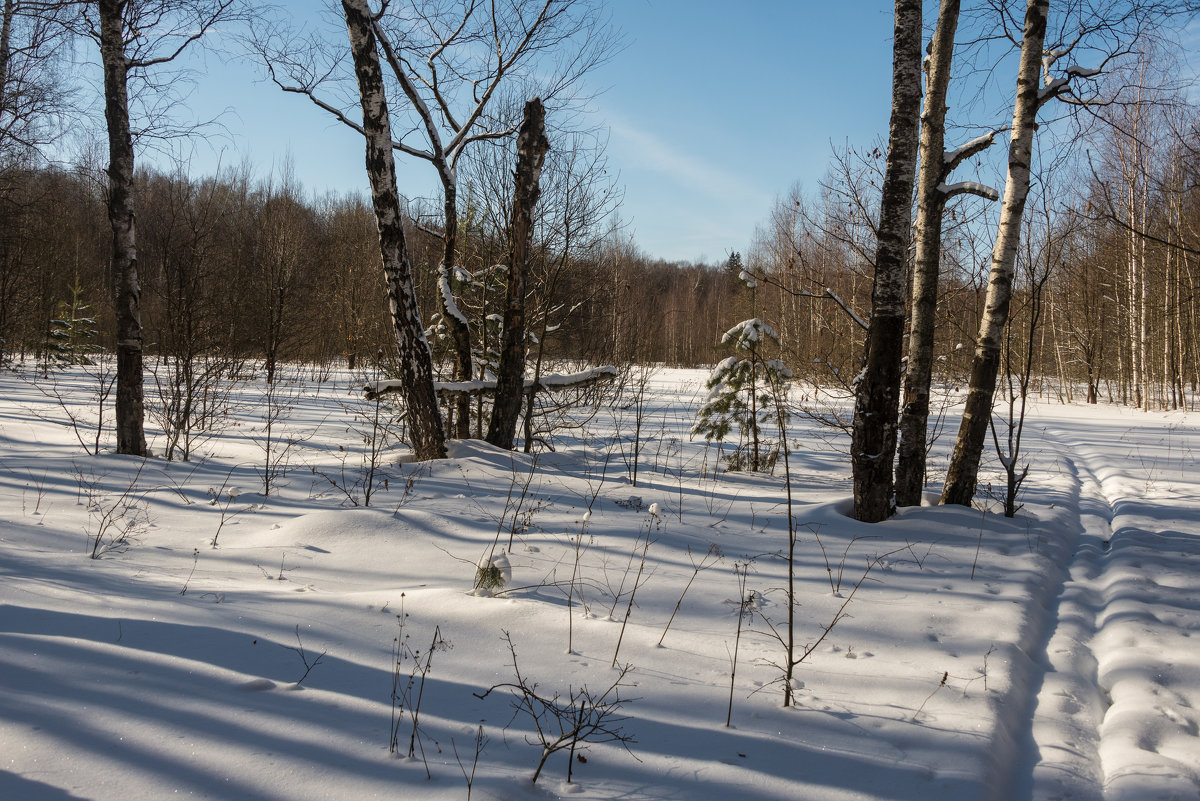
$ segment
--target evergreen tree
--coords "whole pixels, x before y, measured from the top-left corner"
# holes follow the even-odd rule
[[[83,301],[84,291],[77,275],[69,288],[70,300],[59,301],[57,318],[50,320],[44,351],[46,369],[52,362],[58,365],[79,364],[90,365],[94,363],[90,357],[101,350],[94,342],[97,335],[97,321],[88,315],[91,306]]]
[[[774,461],[763,438],[763,428],[775,424],[781,432],[789,416],[783,404],[793,372],[780,360],[766,358],[764,345],[769,338],[779,345],[779,337],[772,327],[757,317],[738,323],[723,335],[721,344],[734,349],[735,353],[717,364],[706,384],[709,393],[691,430],[692,435],[703,435],[707,441],[723,441],[735,428],[748,449],[744,454],[740,450],[729,460],[730,469],[738,469],[744,466],[755,472],[772,469]]]
[[[739,252],[733,251],[729,256],[724,266],[725,273],[731,278],[735,280],[741,280],[744,273],[744,268],[742,258]]]

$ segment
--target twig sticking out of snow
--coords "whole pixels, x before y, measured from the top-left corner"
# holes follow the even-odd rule
[[[567,782],[570,783],[577,752],[589,743],[619,743],[629,752],[629,745],[637,741],[619,725],[628,719],[619,713],[623,704],[634,699],[621,698],[621,688],[629,686],[625,681],[632,668],[628,663],[620,667],[617,677],[604,691],[598,694],[589,690],[587,686],[569,689],[565,698],[557,692],[549,696],[537,693],[537,684],[521,673],[510,633],[504,630],[503,636],[511,652],[515,681],[495,684],[482,694],[475,693],[476,698],[484,699],[494,691],[504,689],[512,693],[514,710],[529,716],[535,734],[526,736],[527,743],[541,747],[541,754],[531,781],[536,783],[549,757],[558,751],[568,750]]]

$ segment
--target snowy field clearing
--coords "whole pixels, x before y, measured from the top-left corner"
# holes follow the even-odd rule
[[[473,442],[454,443],[445,462],[400,465],[386,452],[363,508],[371,409],[353,389],[363,376],[284,384],[268,407],[260,382],[231,389],[228,418],[198,441],[188,463],[87,454],[95,384],[78,372],[58,373],[52,383],[0,372],[0,798],[19,800],[208,798],[256,801],[327,799],[767,799],[1040,799],[1195,799],[1200,796],[1200,415],[1142,413],[1111,407],[1040,405],[1031,412],[1027,448],[1034,462],[1022,510],[1014,520],[976,509],[923,507],[872,527],[848,519],[849,464],[809,422],[793,421],[796,655],[813,648],[794,673],[795,706],[782,706],[788,535],[784,471],[770,477],[713,471],[717,452],[686,436],[702,394],[703,372],[662,370],[650,377],[636,485],[631,484],[632,411],[608,404],[585,428],[564,432],[536,461]],[[590,713],[600,730],[550,755],[534,785],[542,749],[531,716],[515,708],[513,652],[528,692],[559,707],[541,720],[546,738]],[[508,552],[512,579],[500,597],[472,595],[477,564],[496,544]],[[262,495],[267,464],[275,468],[268,497]],[[747,566],[742,604],[737,566]],[[266,457],[268,418],[275,459]]]

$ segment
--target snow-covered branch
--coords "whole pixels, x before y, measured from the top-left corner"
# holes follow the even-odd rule
[[[947,199],[962,194],[971,194],[994,202],[1000,199],[1000,192],[994,188],[978,182],[967,181],[954,184],[939,184],[938,189]]]
[[[1040,106],[1054,97],[1062,93],[1069,88],[1070,81],[1070,77],[1060,77],[1050,81],[1038,91],[1038,105]]]
[[[947,176],[964,161],[985,150],[993,144],[997,135],[1009,129],[1005,126],[988,132],[969,141],[952,151],[946,151],[943,156],[944,171],[942,176]]]
[[[450,277],[449,272],[444,265],[440,265],[438,271],[438,288],[442,297],[444,309],[446,313],[461,322],[464,326],[468,324],[467,319],[458,306],[454,297],[450,283]]]
[[[865,331],[869,329],[868,323],[852,309],[830,288],[826,288],[824,295],[832,300],[861,328]]]
[[[523,393],[527,395],[542,392],[556,392],[581,388],[612,380],[619,374],[614,366],[602,366],[568,374],[554,373],[542,376],[537,380],[525,379]],[[453,382],[434,382],[435,391],[442,400],[455,398],[465,395],[469,396],[488,395],[496,391],[496,380],[474,380]],[[363,389],[367,400],[376,400],[384,395],[401,391],[404,382],[397,380],[385,380],[368,383]]]

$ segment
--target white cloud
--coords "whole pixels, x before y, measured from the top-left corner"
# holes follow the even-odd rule
[[[618,115],[606,115],[605,119],[611,130],[614,149],[624,168],[640,168],[649,169],[670,178],[681,186],[717,198],[736,198],[740,200],[770,200],[770,196],[737,173],[698,158],[654,133],[637,127]]]
[[[758,221],[769,213],[772,196],[734,168],[694,155],[701,137],[687,138],[686,132],[672,131],[666,136],[638,127],[622,115],[606,111],[601,115],[611,130],[608,152],[626,187],[624,214],[632,217],[639,245],[653,255],[671,259],[722,258],[729,249],[743,247],[749,240]],[[738,154],[722,152],[719,158],[726,163],[736,162]]]

